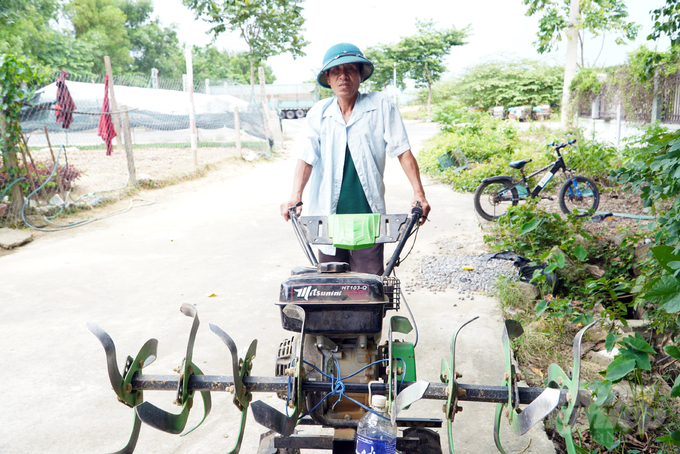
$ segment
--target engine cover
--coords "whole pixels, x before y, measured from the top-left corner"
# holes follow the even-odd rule
[[[311,334],[342,335],[376,334],[382,331],[382,323],[386,310],[395,308],[390,297],[386,295],[382,278],[376,275],[344,271],[335,266],[322,268],[323,263],[319,269],[331,269],[330,273],[311,269],[295,274],[281,284],[279,304],[281,309],[282,325],[287,331],[301,332],[301,321],[285,316],[282,309],[288,304],[296,304],[304,309],[306,316],[306,333]]]

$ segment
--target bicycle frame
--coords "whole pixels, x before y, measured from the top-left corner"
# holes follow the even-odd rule
[[[537,197],[544,187],[549,183],[559,170],[562,170],[565,174],[569,173],[568,178],[572,180],[571,169],[567,168],[565,161],[559,150],[568,144],[563,144],[554,148],[558,156],[557,160],[527,175],[520,169],[522,177],[520,180],[514,181],[512,187],[515,188],[520,184],[522,184],[529,189],[528,179],[550,168],[550,172],[546,173],[533,189],[529,192],[530,197]],[[569,189],[573,196],[575,190],[578,197],[582,196],[575,181],[573,185],[569,187]],[[520,195],[519,200],[524,199]]]

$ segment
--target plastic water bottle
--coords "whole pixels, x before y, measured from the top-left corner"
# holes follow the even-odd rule
[[[358,423],[355,454],[395,454],[396,450],[397,428],[396,424],[392,424],[391,419],[385,419],[371,412],[366,413]],[[385,396],[379,395],[373,395],[371,401],[371,406],[373,410],[385,417],[389,418],[387,410],[387,400]]]

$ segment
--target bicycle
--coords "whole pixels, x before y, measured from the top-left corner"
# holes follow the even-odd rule
[[[520,200],[524,200],[529,197],[537,197],[557,172],[561,169],[567,178],[560,190],[558,197],[560,209],[566,214],[574,212],[577,217],[585,217],[598,208],[599,202],[599,191],[596,184],[590,179],[586,177],[573,175],[572,169],[567,167],[560,150],[568,146],[572,146],[577,140],[573,139],[565,143],[550,143],[546,146],[552,146],[558,156],[557,160],[527,176],[524,172],[524,166],[533,159],[527,159],[511,162],[509,166],[520,171],[521,178],[515,181],[511,176],[496,176],[483,179],[474,194],[474,206],[477,213],[484,219],[488,221],[495,220],[504,215],[510,206],[516,206]],[[550,169],[530,192],[528,179],[550,168]],[[548,196],[543,196],[542,199],[554,200]]]

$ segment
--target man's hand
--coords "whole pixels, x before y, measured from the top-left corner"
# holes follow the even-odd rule
[[[280,205],[281,214],[286,221],[290,221],[289,208],[294,207],[301,201],[292,199],[283,203]],[[297,216],[300,216],[302,209],[302,204],[299,205],[301,206],[297,206],[295,212]]]
[[[419,221],[419,224],[422,225],[424,224],[431,209],[431,207],[424,196],[414,196],[412,202],[412,206],[416,206],[416,202],[419,202],[423,213]]]

